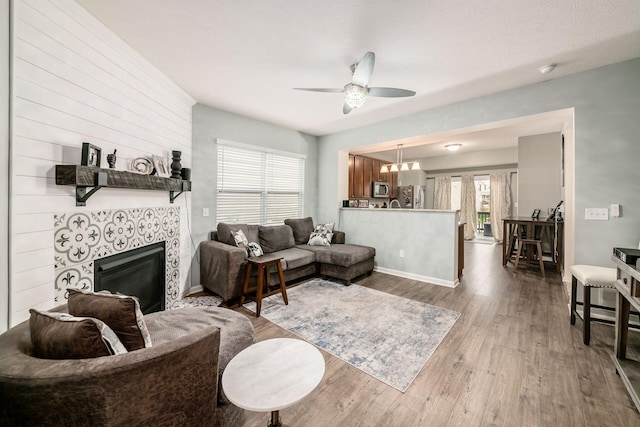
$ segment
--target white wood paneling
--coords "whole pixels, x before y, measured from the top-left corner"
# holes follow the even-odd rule
[[[182,167],[191,167],[191,107],[196,102],[73,0],[15,0],[13,49],[14,76],[13,84],[12,175],[11,239],[10,326],[28,318],[29,307],[45,309],[54,306],[53,213],[58,212],[89,211],[105,209],[167,206],[170,200],[167,192],[111,189],[103,188],[89,200],[86,207],[75,207],[74,187],[55,186],[55,164],[79,164],[82,142],[89,142],[102,148],[102,166],[106,168],[106,155],[117,149],[117,170],[128,170],[131,159],[139,157],[163,156],[170,165],[172,149],[182,151]],[[181,293],[186,287],[192,252],[187,213],[190,209],[190,198],[180,197],[176,202],[181,208]]]

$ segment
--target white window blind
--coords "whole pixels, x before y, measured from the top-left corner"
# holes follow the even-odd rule
[[[222,144],[217,145],[217,194],[216,217],[217,222],[258,224],[267,225],[283,223],[285,219],[303,216],[303,196],[305,159],[298,156]]]

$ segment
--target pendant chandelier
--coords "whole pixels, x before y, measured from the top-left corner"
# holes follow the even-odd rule
[[[411,167],[410,167],[408,162],[403,162],[402,151],[403,144],[398,144],[398,148],[397,152],[396,163],[387,164],[381,165],[380,173],[385,173],[402,171],[419,170],[421,169],[418,161],[413,161]]]

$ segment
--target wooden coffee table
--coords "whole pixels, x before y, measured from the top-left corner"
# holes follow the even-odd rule
[[[259,412],[271,412],[270,427],[283,426],[279,416],[279,411],[298,403],[312,392],[322,380],[325,370],[324,358],[317,348],[301,339],[277,338],[259,342],[243,350],[230,361],[222,375],[222,386],[226,396],[234,405],[247,410]]]

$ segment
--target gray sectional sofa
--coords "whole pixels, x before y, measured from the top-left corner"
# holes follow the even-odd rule
[[[282,257],[282,265],[286,283],[304,277],[319,274],[344,280],[347,285],[356,277],[372,271],[374,267],[375,248],[345,243],[345,233],[334,230],[330,246],[311,246],[307,244],[314,227],[312,217],[307,218],[287,219],[284,225],[270,226],[219,223],[216,231],[211,231],[211,240],[200,242],[200,270],[201,284],[227,301],[241,296],[247,261],[247,255],[245,249],[237,247],[232,233],[242,229],[249,242],[259,242],[264,252],[264,259]],[[271,283],[277,283],[277,274],[272,272]],[[255,276],[251,279],[255,284]]]

